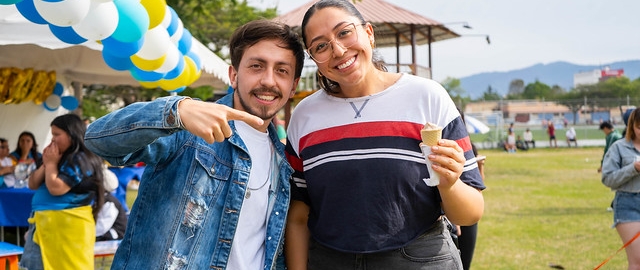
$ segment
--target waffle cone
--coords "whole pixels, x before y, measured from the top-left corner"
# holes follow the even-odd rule
[[[425,145],[432,146],[437,145],[437,142],[441,139],[442,135],[442,128],[436,126],[435,128],[433,124],[428,123],[420,132],[421,132],[421,136],[422,140]]]

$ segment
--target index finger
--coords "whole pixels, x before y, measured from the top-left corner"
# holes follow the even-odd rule
[[[241,111],[236,109],[230,108],[228,115],[227,120],[239,120],[253,126],[260,126],[264,124],[264,120],[254,115],[248,113],[244,111]]]
[[[440,146],[449,147],[455,148],[456,151],[462,151],[462,148],[456,141],[447,139],[441,139],[439,142],[439,144]]]

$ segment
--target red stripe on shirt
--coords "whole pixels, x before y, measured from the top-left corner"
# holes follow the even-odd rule
[[[420,130],[424,125],[410,122],[395,122],[385,121],[383,122],[371,122],[352,124],[334,127],[317,131],[309,134],[300,139],[299,151],[308,147],[327,142],[350,138],[382,137],[387,136],[415,138],[413,139],[420,140]]]

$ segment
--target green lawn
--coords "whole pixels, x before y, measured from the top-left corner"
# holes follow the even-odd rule
[[[561,265],[566,269],[592,269],[618,249],[622,244],[615,230],[610,227],[612,223],[612,212],[605,211],[615,194],[600,183],[600,175],[596,171],[602,155],[602,148],[575,148],[571,149],[538,149],[512,154],[496,150],[487,150],[480,152],[487,156],[486,167],[486,184],[488,188],[483,192],[485,200],[485,214],[479,224],[478,242],[472,269],[550,269],[549,264]],[[626,269],[626,257],[622,251],[601,269]]]
[[[567,269],[592,269],[616,251],[622,244],[615,230],[610,227],[612,223],[612,212],[605,211],[615,194],[601,184],[597,170],[602,154],[602,148],[585,148],[534,149],[529,151],[512,154],[497,150],[480,150],[482,154],[487,156],[486,167],[486,184],[488,188],[483,192],[485,200],[485,214],[479,224],[478,242],[472,266],[473,270],[492,269],[551,269],[550,264],[560,265]],[[626,269],[626,255],[621,252],[601,269]],[[136,191],[129,190],[127,195],[130,206],[135,197]]]

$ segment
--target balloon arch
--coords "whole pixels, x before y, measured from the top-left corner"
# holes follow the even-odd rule
[[[201,74],[201,59],[191,48],[192,36],[173,9],[166,5],[166,0],[0,0],[0,5],[15,5],[21,15],[32,23],[48,25],[54,36],[65,43],[76,44],[87,42],[98,42],[103,45],[102,56],[105,63],[114,70],[130,72],[131,76],[145,88],[161,88],[167,91],[180,92],[199,78]],[[61,105],[66,108],[78,104],[52,91],[50,96],[42,102],[48,110]]]

